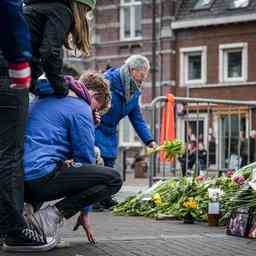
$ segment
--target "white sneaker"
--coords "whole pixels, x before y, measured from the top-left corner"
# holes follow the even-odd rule
[[[44,232],[46,236],[52,236],[56,238],[56,240],[60,240],[59,235],[60,237],[61,230],[60,232],[61,227],[63,227],[63,218],[58,210],[55,206],[48,206],[48,207],[41,209],[32,215],[32,222],[37,226],[41,227]]]
[[[56,236],[56,241],[57,243],[55,248],[69,248],[70,246],[70,242],[66,240],[63,238],[64,228],[64,217],[61,222],[58,225]]]

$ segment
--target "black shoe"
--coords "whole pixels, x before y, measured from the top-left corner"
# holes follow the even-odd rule
[[[115,199],[111,197],[110,197],[106,199],[105,198],[102,202],[101,200],[101,205],[106,209],[110,209],[119,203],[118,202],[116,199]]]
[[[55,237],[46,237],[43,232],[43,231],[36,228],[33,224],[29,224],[27,228],[23,229],[20,233],[13,234],[6,237],[4,242],[3,245],[3,250],[5,251],[18,252],[34,252],[47,251],[54,248],[56,246],[57,242]]]

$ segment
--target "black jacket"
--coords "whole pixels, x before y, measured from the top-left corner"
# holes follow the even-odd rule
[[[8,88],[10,85],[10,83],[8,71],[8,66],[7,62],[2,53],[2,51],[0,51],[0,88],[2,89],[3,87]]]
[[[64,82],[62,70],[63,66],[63,49],[65,33],[69,32],[71,28],[73,20],[72,12],[66,0],[55,1],[47,0],[25,0],[24,14],[30,28],[32,43],[32,50],[33,56],[31,61],[32,75],[32,83],[31,88],[33,92],[37,78],[45,72],[46,76],[55,90],[55,94],[59,95],[63,95],[67,93],[67,87]]]

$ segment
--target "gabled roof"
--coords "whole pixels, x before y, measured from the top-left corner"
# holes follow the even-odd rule
[[[177,6],[176,17],[176,21],[172,25],[172,29],[188,28],[193,27],[215,25],[228,23],[239,22],[244,22],[254,20],[256,20],[256,0],[250,0],[249,5],[243,8],[230,8],[230,2],[238,0],[212,0],[208,6],[210,8],[200,9],[196,9],[194,8],[196,4],[199,0],[179,0]]]

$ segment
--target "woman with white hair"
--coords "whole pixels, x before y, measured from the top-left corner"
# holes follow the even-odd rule
[[[139,99],[142,92],[142,83],[147,79],[150,67],[149,61],[146,57],[139,55],[131,55],[120,68],[111,68],[106,71],[105,78],[110,81],[110,86],[112,94],[111,108],[107,113],[102,116],[100,125],[96,129],[95,133],[96,137],[96,146],[100,148],[102,157],[104,161],[104,166],[113,167],[117,156],[117,148],[118,144],[117,129],[120,120],[127,116],[128,116],[131,123],[141,140],[149,147],[155,147],[156,143],[154,141],[150,131],[145,122],[142,115],[139,103]],[[109,208],[115,204],[115,200],[109,199],[101,202],[102,206]]]

